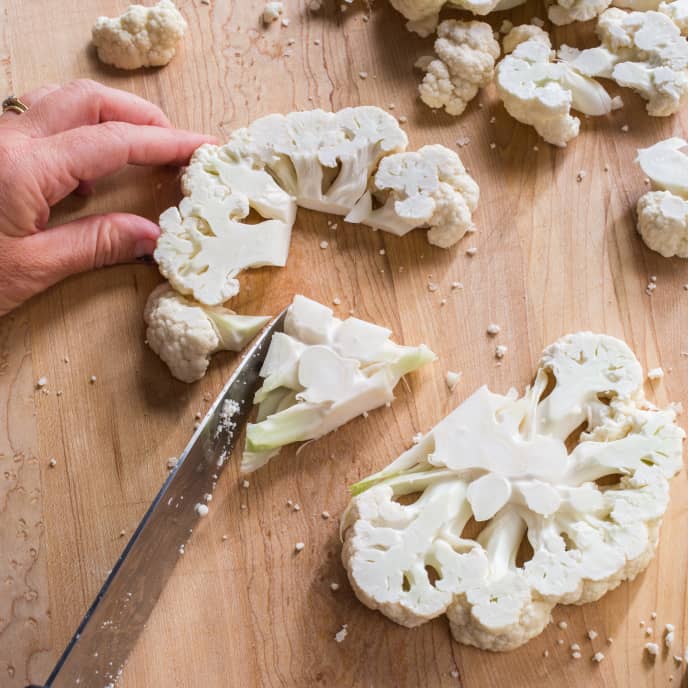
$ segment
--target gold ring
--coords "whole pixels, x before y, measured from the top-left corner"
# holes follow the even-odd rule
[[[27,112],[30,108],[18,98],[14,96],[8,96],[2,103],[2,109],[3,113],[10,111],[20,114]]]

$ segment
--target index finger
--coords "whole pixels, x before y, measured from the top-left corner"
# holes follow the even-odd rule
[[[45,137],[79,127],[110,121],[119,121],[137,124],[164,127],[171,126],[170,122],[160,108],[132,93],[108,87],[88,79],[81,79],[69,83],[59,89],[53,90],[36,102],[16,123],[34,137]]]

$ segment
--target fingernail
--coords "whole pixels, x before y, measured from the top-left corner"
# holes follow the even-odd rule
[[[134,250],[134,254],[136,258],[142,258],[146,256],[151,256],[154,251],[156,247],[157,241],[152,239],[145,239],[137,241],[135,245]]]

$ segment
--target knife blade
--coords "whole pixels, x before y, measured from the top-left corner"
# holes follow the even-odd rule
[[[202,421],[120,556],[46,682],[44,688],[113,686],[121,674],[127,659],[177,563],[200,516],[196,506],[205,503],[204,496],[212,492],[251,410],[253,396],[260,382],[259,372],[273,334],[283,328],[285,309],[260,335],[230,378]]]

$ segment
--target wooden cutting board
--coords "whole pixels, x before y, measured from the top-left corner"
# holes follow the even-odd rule
[[[221,478],[209,515],[193,538],[124,673],[122,687],[304,687],[667,686],[687,685],[685,670],[664,653],[653,663],[643,657],[644,620],[657,640],[665,623],[674,623],[681,655],[687,638],[688,486],[684,473],[675,479],[658,555],[643,575],[592,605],[555,609],[554,625],[517,652],[495,655],[453,643],[445,618],[408,631],[357,603],[341,567],[337,517],[347,503],[347,485],[388,463],[482,383],[500,392],[529,383],[541,349],[565,333],[586,329],[624,337],[647,368],[662,365],[668,376],[647,390],[656,402],[688,401],[688,290],[688,262],[664,259],[646,249],[635,232],[633,206],[646,187],[634,160],[636,148],[682,132],[686,117],[648,118],[640,100],[624,90],[625,107],[606,118],[583,121],[581,135],[564,150],[555,149],[509,118],[488,87],[459,119],[432,112],[417,101],[413,62],[433,44],[405,31],[402,18],[380,0],[370,13],[357,6],[341,13],[337,2],[312,15],[305,0],[285,0],[289,25],[260,26],[260,1],[184,0],[179,4],[191,26],[180,53],[167,68],[127,74],[99,66],[88,43],[95,16],[122,12],[125,1],[0,0],[0,94],[20,93],[46,83],[88,77],[137,93],[162,106],[176,125],[224,137],[263,114],[374,103],[406,118],[411,147],[470,139],[459,153],[482,188],[476,233],[449,251],[430,247],[422,231],[401,239],[338,222],[334,231],[325,216],[300,210],[287,269],[261,269],[245,274],[236,307],[240,312],[276,314],[299,292],[328,304],[339,298],[338,315],[354,314],[392,328],[398,341],[430,344],[441,360],[400,384],[397,402],[298,452],[288,451],[241,486],[235,461]],[[144,343],[143,302],[160,277],[154,267],[132,265],[74,277],[0,321],[0,686],[12,688],[43,681],[166,474],[166,458],[177,455],[238,359],[234,355],[217,355],[205,380],[189,386],[176,382]],[[137,212],[153,219],[181,196],[175,170],[128,169],[99,185],[95,198],[66,200],[54,215],[55,221],[105,209]],[[554,42],[593,45],[592,25],[557,29]],[[494,358],[495,341],[484,333],[489,322],[499,323],[508,353],[501,364]],[[451,394],[443,382],[447,369],[464,371],[460,386]],[[516,24],[544,10],[530,5],[508,14]],[[571,660],[568,645],[579,642],[583,658]],[[47,395],[33,389],[38,377],[47,376]],[[349,635],[340,645],[333,636],[346,623]],[[645,293],[651,275],[658,281],[653,296]],[[590,659],[600,649],[607,657],[599,666]],[[590,628],[600,634],[593,643],[584,636]],[[305,551],[294,555],[295,542],[304,541]]]

